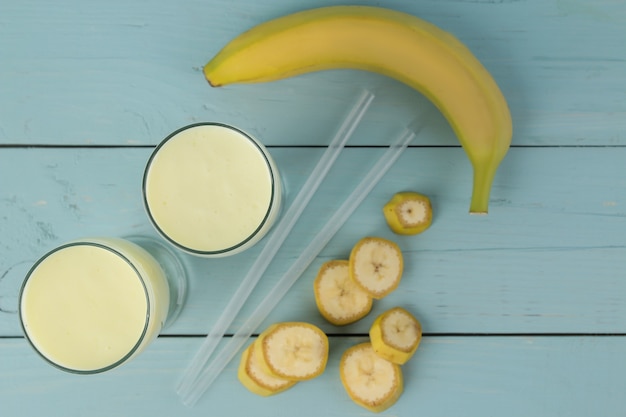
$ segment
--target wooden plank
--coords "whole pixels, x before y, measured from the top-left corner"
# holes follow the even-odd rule
[[[364,333],[368,326],[362,322],[344,329],[327,326],[317,314],[310,285],[322,261],[347,256],[353,244],[364,235],[378,235],[398,241],[406,256],[406,272],[401,289],[375,305],[374,314],[394,305],[406,305],[419,315],[428,333],[624,333],[626,312],[625,264],[626,244],[624,160],[626,148],[513,148],[494,183],[490,215],[480,217],[467,215],[471,182],[469,165],[462,150],[455,148],[410,148],[331,241],[267,322],[291,319],[312,320],[331,332]],[[124,236],[130,234],[154,234],[143,210],[140,193],[142,170],[151,148],[82,149],[1,148],[0,153],[0,231],[0,305],[7,313],[0,313],[0,335],[21,335],[16,315],[17,288],[29,266],[46,251],[66,241],[88,235]],[[345,150],[314,198],[234,325],[238,326],[275,281],[283,274],[384,149],[350,148]],[[222,310],[262,246],[258,246],[240,255],[222,259],[202,259],[181,255],[190,273],[190,296],[183,313],[169,334],[205,334]],[[390,232],[379,210],[394,192],[409,189],[431,195],[435,212],[434,225],[421,236],[397,237]],[[271,148],[288,186],[287,202],[291,200],[324,149]]]
[[[233,37],[260,22],[295,11],[329,4],[322,0],[313,0],[298,5],[285,1],[204,2],[189,0],[179,2],[114,0],[102,2],[30,0],[3,5],[0,17],[0,78],[0,143],[133,144],[156,144],[171,131],[194,121],[213,120],[234,124],[250,131],[272,145],[297,144],[326,144],[333,125],[362,86],[372,88],[379,94],[376,104],[364,122],[365,134],[359,137],[360,144],[377,144],[398,126],[408,123],[414,116],[414,109],[427,106],[422,96],[397,83],[376,75],[349,71],[330,71],[265,85],[210,89],[200,71],[205,62]],[[420,16],[461,38],[493,74],[509,101],[515,125],[515,145],[626,145],[626,99],[619,87],[626,84],[626,53],[622,41],[626,36],[626,6],[623,2],[567,0],[497,1],[396,2],[387,6]],[[458,144],[442,117],[436,116],[420,139],[425,144]]]
[[[405,392],[396,404],[381,415],[473,416],[477,415],[523,417],[530,415],[584,417],[592,415],[620,416],[626,408],[626,400],[623,395],[626,385],[625,337],[425,337],[413,359],[403,366]],[[314,380],[299,383],[290,390],[269,398],[258,397],[241,386],[236,378],[237,359],[231,362],[209,391],[194,408],[187,408],[180,403],[174,392],[174,386],[199,343],[197,338],[159,338],[147,351],[130,363],[109,373],[86,377],[66,374],[47,365],[33,353],[22,339],[0,339],[0,401],[4,415],[36,416],[42,411],[77,416],[163,416],[254,415],[259,417],[282,415],[318,416],[361,416],[371,414],[350,401],[341,384],[338,374],[338,365],[341,354],[350,346],[366,339],[360,338],[332,338],[329,361],[325,373]]]

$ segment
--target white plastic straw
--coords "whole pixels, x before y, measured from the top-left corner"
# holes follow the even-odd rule
[[[415,135],[411,130],[405,129],[395,142],[387,150],[335,213],[290,268],[275,285],[242,326],[201,374],[196,384],[183,398],[183,403],[190,407],[196,404],[203,394],[251,336],[278,303],[359,205],[406,148]]]
[[[267,242],[238,288],[209,333],[198,351],[187,368],[176,390],[180,396],[186,397],[207,362],[261,277],[286,238],[306,206],[332,166],[347,141],[351,136],[374,98],[374,94],[369,91],[365,90],[361,94],[333,137],[329,145],[291,205],[280,221],[275,230],[268,238]]]

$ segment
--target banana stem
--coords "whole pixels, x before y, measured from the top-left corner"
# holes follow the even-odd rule
[[[486,164],[474,164],[473,168],[474,170],[472,195],[470,207],[470,214],[480,214],[484,215],[488,214],[488,208],[491,188],[496,171],[496,167],[491,166],[494,164]]]

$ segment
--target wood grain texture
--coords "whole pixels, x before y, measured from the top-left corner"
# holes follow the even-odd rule
[[[0,143],[154,144],[174,129],[194,121],[213,120],[236,124],[262,137],[269,145],[328,144],[325,128],[334,115],[341,113],[357,89],[367,86],[377,91],[379,102],[366,122],[369,134],[359,138],[362,144],[377,144],[382,134],[413,117],[414,108],[426,106],[421,95],[380,76],[349,71],[330,71],[269,84],[211,89],[204,80],[200,70],[209,58],[237,34],[265,20],[305,8],[334,4],[325,0],[311,0],[296,5],[280,0],[261,2],[245,0],[236,2],[183,0],[179,2],[67,0],[56,1],[33,0],[3,4],[0,19]],[[626,6],[622,2],[569,0],[487,1],[388,1],[385,6],[417,15],[453,33],[470,48],[492,73],[510,103],[515,128],[514,143],[520,145],[625,145],[626,99],[620,86],[626,85],[626,52],[622,45],[626,35]],[[457,144],[446,123],[438,118],[435,131],[422,137],[424,144]],[[370,0],[361,4],[380,4]]]
[[[323,260],[346,257],[357,239],[371,234],[397,240],[406,255],[406,270],[402,288],[378,304],[375,311],[400,303],[418,311],[428,332],[441,333],[622,333],[626,331],[625,266],[626,253],[625,188],[621,162],[626,156],[625,148],[520,148],[511,150],[494,184],[490,214],[484,217],[467,215],[472,174],[463,151],[456,148],[410,148],[401,158],[321,253],[269,320],[311,319],[323,325],[316,312],[310,284]],[[155,234],[144,212],[141,197],[141,176],[151,148],[79,149],[41,149],[3,149],[0,153],[0,177],[18,179],[5,182],[0,199],[0,226],[6,238],[0,253],[0,272],[8,271],[5,279],[19,283],[24,267],[55,246],[75,238],[93,235]],[[384,149],[351,148],[344,150],[279,253],[235,325],[240,324],[306,246]],[[170,332],[181,334],[206,334],[260,250],[260,245],[243,254],[223,259],[201,259],[180,254],[189,269],[191,294],[182,316]],[[417,190],[431,196],[434,207],[434,225],[421,236],[400,237],[390,233],[380,210],[393,193],[403,190]],[[287,205],[321,155],[323,149],[289,148],[270,148],[287,182]],[[1,334],[20,334],[14,314],[0,316]],[[1,290],[4,296],[16,300],[15,289],[6,290]],[[365,327],[359,324],[349,330],[363,332]],[[328,327],[329,332],[346,331]]]
[[[477,415],[523,417],[530,415],[557,416],[621,415],[626,406],[624,397],[626,364],[623,353],[626,348],[626,338],[569,337],[565,338],[535,337],[428,337],[423,340],[415,356],[402,368],[405,381],[405,392],[395,406],[380,414],[386,416],[412,416],[416,415],[472,417]],[[329,362],[324,373],[316,379],[299,383],[291,389],[273,397],[263,398],[250,393],[236,380],[237,359],[232,361],[211,389],[193,409],[181,404],[172,389],[189,357],[199,346],[199,339],[160,338],[136,360],[110,373],[86,377],[64,374],[43,364],[22,340],[0,340],[2,375],[0,382],[0,398],[4,415],[38,416],[43,410],[49,415],[98,416],[195,416],[218,415],[292,416],[296,415],[361,416],[373,415],[350,401],[339,380],[338,365],[341,354],[350,346],[366,339],[360,338],[331,338]]]

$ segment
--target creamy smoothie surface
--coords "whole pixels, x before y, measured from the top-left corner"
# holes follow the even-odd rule
[[[140,352],[159,332],[168,310],[169,292],[166,279],[155,260],[140,247],[120,239],[99,239],[94,241],[70,244],[53,251],[41,260],[30,272],[20,296],[20,317],[27,336],[39,353],[58,366],[75,371],[94,371],[109,367]]]
[[[221,125],[198,125],[180,131],[162,143],[149,162],[144,179],[145,202],[150,216],[160,233],[184,249],[200,252],[216,252],[228,250],[247,241],[261,230],[272,214],[280,194],[278,180],[272,168],[272,162],[256,142],[238,130]]]

